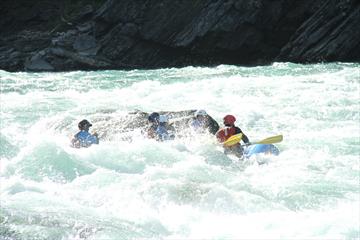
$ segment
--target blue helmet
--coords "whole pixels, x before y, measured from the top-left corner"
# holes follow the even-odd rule
[[[165,115],[160,115],[158,120],[159,120],[160,123],[164,123],[168,122],[168,117]]]
[[[155,112],[154,112],[150,114],[148,118],[148,121],[153,122],[159,121],[160,116],[159,113]]]
[[[197,110],[194,114],[195,117],[200,116],[207,116],[207,114],[205,110],[199,109],[201,110]]]

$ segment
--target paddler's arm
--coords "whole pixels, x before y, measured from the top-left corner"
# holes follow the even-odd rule
[[[91,135],[95,138],[94,143],[95,144],[99,144],[99,137],[97,132],[95,132],[95,133]]]
[[[248,138],[242,131],[240,128],[236,127],[236,134],[242,133],[242,141],[246,144],[250,144],[250,142]]]
[[[250,144],[250,142],[247,136],[243,133],[242,137],[242,141],[246,144]]]
[[[76,148],[80,148],[80,142],[77,136],[78,136],[78,132],[76,135],[74,135],[73,139],[71,141],[71,146]]]

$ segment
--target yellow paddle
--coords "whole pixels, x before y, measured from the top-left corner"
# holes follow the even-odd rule
[[[271,136],[273,137],[266,138],[258,142],[252,143],[250,144],[269,144],[281,142],[283,140],[283,136],[281,135],[277,135],[275,136]]]
[[[257,142],[254,142],[248,145],[255,144],[269,144],[281,142],[283,140],[283,136],[281,135],[277,135],[275,136],[269,137]],[[240,142],[242,137],[242,133],[240,133],[232,136],[223,143],[223,145],[228,147],[236,144]]]
[[[229,147],[238,143],[241,141],[242,137],[243,134],[241,133],[237,134],[232,136],[223,143],[224,146]]]

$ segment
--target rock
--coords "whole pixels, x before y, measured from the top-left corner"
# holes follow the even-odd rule
[[[282,48],[280,53],[275,59],[281,61],[285,60],[296,62],[302,62],[305,60],[309,62],[326,61],[360,61],[359,57],[360,47],[358,39],[360,39],[360,30],[359,26],[360,20],[360,4],[356,1],[349,0],[345,1],[330,0],[324,3],[314,15],[305,22],[295,33],[287,44]]]
[[[9,0],[2,0],[0,4],[0,13],[2,17],[0,41],[0,70],[17,71],[30,68],[35,71],[46,67],[47,62],[55,71],[74,70],[178,67],[190,65],[210,66],[220,64],[252,65],[269,64],[275,61],[288,62],[309,63],[339,61],[360,61],[360,46],[357,41],[360,37],[360,5],[358,0],[317,0],[309,1],[273,0],[207,0],[195,1],[175,0],[171,1],[165,0],[109,0],[88,2],[84,0],[73,2],[56,2],[50,0],[13,2]],[[39,51],[53,48],[38,60],[31,60]],[[7,49],[14,49],[19,53],[11,55]]]
[[[86,33],[93,29],[94,28],[94,24],[96,23],[92,22],[85,22],[87,23],[77,25],[76,27],[78,31],[82,33]]]
[[[25,63],[25,70],[30,71],[53,71],[54,69],[55,68],[51,65],[38,54],[33,57],[32,57],[27,61]]]
[[[73,52],[60,48],[51,48],[49,52],[54,55],[59,57],[68,58],[82,65],[88,67],[85,69],[104,69],[110,65],[112,64],[107,61],[91,57],[84,56],[80,54]]]
[[[53,46],[57,46],[71,48],[73,45],[77,37],[78,33],[78,31],[74,30],[70,30],[65,32],[60,33],[53,37],[51,42]]]
[[[96,12],[94,17],[95,21],[104,21],[112,25],[121,22],[131,22],[135,23],[142,20],[140,20],[146,9],[146,5],[143,1],[125,0],[118,1],[116,0],[107,0],[97,12]],[[155,5],[154,2],[149,5]]]
[[[96,55],[98,49],[97,45],[96,40],[93,36],[91,36],[84,34],[80,34],[82,35],[77,36],[73,44],[73,48],[79,53],[83,55]]]
[[[93,131],[98,133],[102,139],[112,139],[116,135],[118,139],[119,135],[123,136],[123,140],[130,140],[134,131],[141,131],[145,133],[149,125],[148,120],[149,113],[138,111],[131,112],[126,115],[115,115],[113,111],[104,110],[101,117],[93,117],[89,116],[93,125]],[[172,111],[160,111],[159,114],[163,115],[167,115],[169,119],[169,123],[173,125],[175,129],[177,137],[186,136],[190,131],[190,122],[193,118],[195,110],[185,110],[183,111],[174,112]],[[208,128],[210,133],[214,134],[218,131],[219,127],[218,123],[210,116],[208,116],[209,122]],[[62,128],[71,129],[71,126],[62,126],[54,127],[60,130],[65,130]],[[99,113],[96,114],[99,116]]]
[[[125,23],[120,32],[122,34],[126,36],[130,36],[131,37],[135,36],[138,32],[138,26],[136,24],[132,23]]]
[[[74,20],[76,21],[80,21],[82,18],[91,17],[91,15],[92,15],[94,11],[94,7],[92,5],[88,4],[81,8],[81,10],[75,15]]]

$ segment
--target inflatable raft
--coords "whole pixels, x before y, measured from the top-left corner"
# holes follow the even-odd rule
[[[271,144],[253,144],[244,149],[244,155],[247,159],[248,158],[257,154],[261,154],[276,155],[274,156],[279,155],[279,150],[275,145]]]

